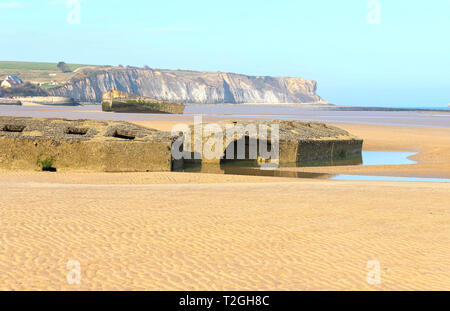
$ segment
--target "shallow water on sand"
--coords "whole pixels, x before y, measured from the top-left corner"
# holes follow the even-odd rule
[[[363,151],[363,165],[398,165],[413,164],[418,163],[408,158],[416,154],[415,153],[407,152],[390,152],[368,151]]]
[[[186,107],[186,113],[197,114],[204,114],[205,116],[239,118],[279,119],[286,120],[315,121],[337,123],[356,123],[403,126],[450,127],[450,110],[443,108],[439,110],[399,109],[360,107],[317,106],[297,105],[256,105],[195,105]]]
[[[71,106],[0,106],[0,115],[5,116],[82,119],[130,121],[155,121],[159,120],[184,122],[193,120],[193,115],[203,115],[204,119],[211,118],[250,119],[272,119],[314,121],[336,123],[353,123],[404,126],[450,127],[450,111],[446,109],[432,111],[408,110],[387,110],[383,108],[375,109],[352,107],[318,106],[294,105],[256,105],[218,104],[216,105],[187,105],[184,115],[152,114],[114,113],[101,112],[101,105]]]
[[[428,178],[404,177],[380,176],[343,175],[336,175],[324,173],[317,173],[290,171],[280,171],[273,167],[253,167],[249,165],[245,166],[245,162],[236,162],[234,165],[231,161],[223,164],[219,167],[215,166],[188,165],[181,171],[188,172],[240,175],[275,177],[300,178],[319,179],[367,181],[404,181],[427,182],[450,182],[450,179]],[[409,152],[390,152],[364,151],[362,165],[400,165],[415,164],[418,163],[408,158],[416,153]],[[330,166],[335,166],[335,163],[330,163]],[[302,166],[297,164],[295,167]],[[322,161],[321,165],[324,165]]]
[[[438,178],[430,178],[410,177],[406,177],[384,176],[373,176],[351,175],[345,175],[341,174],[341,175],[334,176],[329,178],[329,179],[333,180],[337,180],[360,181],[399,181],[422,182],[432,182],[449,183],[450,179]]]

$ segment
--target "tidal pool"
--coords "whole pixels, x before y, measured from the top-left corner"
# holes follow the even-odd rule
[[[449,183],[450,179],[440,178],[430,178],[410,177],[406,177],[384,176],[373,176],[351,175],[337,175],[329,178],[329,179],[333,180],[337,180],[360,181],[399,181],[422,182],[432,182]]]
[[[389,152],[367,151],[363,151],[363,165],[395,165],[414,164],[418,163],[408,158],[414,155],[417,153],[405,152]]]
[[[258,167],[243,161],[232,161],[219,165],[187,165],[181,170],[185,172],[210,173],[217,174],[246,175],[251,176],[279,177],[296,178],[321,179],[339,180],[372,181],[404,181],[427,182],[450,182],[450,179],[430,178],[406,177],[380,176],[343,175],[336,175],[325,173],[317,173],[290,171],[281,171],[276,169],[276,167]],[[416,164],[416,162],[408,158],[416,153],[409,152],[390,152],[364,151],[362,154],[362,162],[354,163],[357,165],[401,165]],[[325,163],[321,162],[320,165],[325,166],[336,166],[336,162]],[[303,164],[296,164],[291,167],[301,167]],[[352,163],[347,163],[343,162],[342,165],[352,165]]]

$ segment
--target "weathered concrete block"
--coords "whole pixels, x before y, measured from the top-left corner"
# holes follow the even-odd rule
[[[316,122],[286,121],[282,120],[264,121],[240,120],[239,122],[235,121],[220,121],[217,123],[223,132],[223,149],[221,152],[221,158],[208,159],[204,153],[204,147],[208,141],[214,140],[214,134],[201,136],[201,144],[195,141],[198,137],[194,138],[194,126],[190,126],[191,132],[191,141],[190,145],[185,143],[184,151],[191,151],[192,158],[196,155],[202,154],[202,159],[197,161],[188,159],[186,162],[190,162],[208,164],[218,164],[226,160],[237,160],[236,153],[239,141],[245,140],[245,159],[250,159],[250,142],[256,142],[257,148],[257,161],[264,161],[259,153],[259,145],[263,140],[271,150],[272,137],[272,125],[277,124],[279,128],[279,157],[271,160],[277,162],[280,166],[300,165],[305,166],[309,165],[313,166],[322,165],[331,165],[335,162],[341,165],[346,163],[351,164],[360,164],[362,161],[362,150],[363,140],[362,140],[339,128]],[[259,129],[260,124],[267,127],[267,137],[262,137],[260,132],[252,133],[246,131],[235,134],[231,141],[226,134],[227,128],[232,127],[238,125],[246,129],[250,126]],[[235,159],[225,159],[228,147],[234,149],[235,155]],[[204,123],[200,125],[203,129],[209,123]],[[197,149],[198,145],[202,149]]]
[[[0,117],[0,168],[5,169],[30,170],[39,170],[50,165],[55,169],[59,171],[73,170],[119,172],[171,171],[172,165],[171,147],[174,139],[167,133],[145,128],[125,122],[78,120],[46,119]]]
[[[0,105],[15,105],[19,106],[23,104],[22,103],[20,100],[8,98],[0,98]]]
[[[20,101],[25,104],[32,104],[51,105],[72,106],[79,105],[79,103],[75,102],[73,98],[66,97],[46,96],[30,96],[26,97],[15,97],[15,99]]]
[[[175,161],[172,156],[172,146],[177,137],[173,137],[168,133],[142,127],[127,122],[76,120],[0,117],[0,168],[5,169],[32,170],[74,170],[120,172],[170,171],[176,166],[181,168],[183,160]],[[258,165],[268,160],[257,151],[257,159],[250,159],[250,142],[265,143],[272,149],[274,124],[279,127],[279,153],[277,158],[270,158],[270,162],[275,162],[282,166],[333,164],[335,160],[341,164],[348,160],[350,165],[361,160],[362,140],[341,129],[320,123],[308,123],[297,121],[240,121],[239,124],[244,127],[265,125],[268,129],[267,136],[261,136],[260,132],[238,132],[230,138],[225,135],[219,137],[224,142],[218,151],[219,157],[212,159],[205,157],[202,150],[195,150],[195,139],[200,139],[204,147],[212,137],[207,135],[191,136],[193,149],[187,149],[185,138],[183,150],[195,155],[203,155],[202,164],[220,164],[224,159],[228,150],[232,145],[235,153],[238,149],[238,144],[243,140],[245,147],[245,160],[255,161]],[[222,121],[217,124],[225,134],[228,127],[238,123],[234,121]]]
[[[182,114],[185,108],[183,104],[173,103],[127,93],[115,90],[103,94],[102,99],[102,110],[105,111],[112,112],[143,113],[157,113],[178,114]]]

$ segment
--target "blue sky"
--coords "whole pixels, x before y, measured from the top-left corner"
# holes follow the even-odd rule
[[[162,1],[80,0],[80,24],[68,23],[68,15],[74,17],[74,8],[67,8],[67,0],[0,0],[1,39],[0,60],[46,61],[53,62],[62,60],[71,63],[148,66],[155,68],[184,69],[233,72],[256,75],[293,76],[317,80],[319,84],[318,94],[339,105],[390,106],[446,106],[450,101],[450,0],[417,1],[413,0],[332,0],[256,1],[250,0],[204,1],[168,0]],[[380,14],[373,15],[375,7],[367,8],[369,1],[380,3]],[[368,23],[367,14],[380,17],[379,24]]]

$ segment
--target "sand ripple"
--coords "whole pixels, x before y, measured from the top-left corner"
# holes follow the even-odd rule
[[[253,176],[245,182],[239,177],[229,177],[234,183],[184,184],[184,178],[205,178],[195,174],[188,177],[174,173],[124,175],[92,174],[88,181],[77,181],[80,175],[64,175],[65,184],[58,182],[59,175],[44,175],[39,183],[36,173],[0,174],[0,289],[29,290],[256,290],[391,289],[450,289],[450,190],[448,184],[398,183],[376,182],[370,183],[323,181],[270,182]],[[368,260],[379,260],[382,270],[382,285],[372,286],[366,282]],[[82,268],[81,285],[69,285],[66,280],[68,260],[79,260]],[[134,185],[127,185],[131,178],[135,178]],[[163,184],[166,178],[172,184]]]

